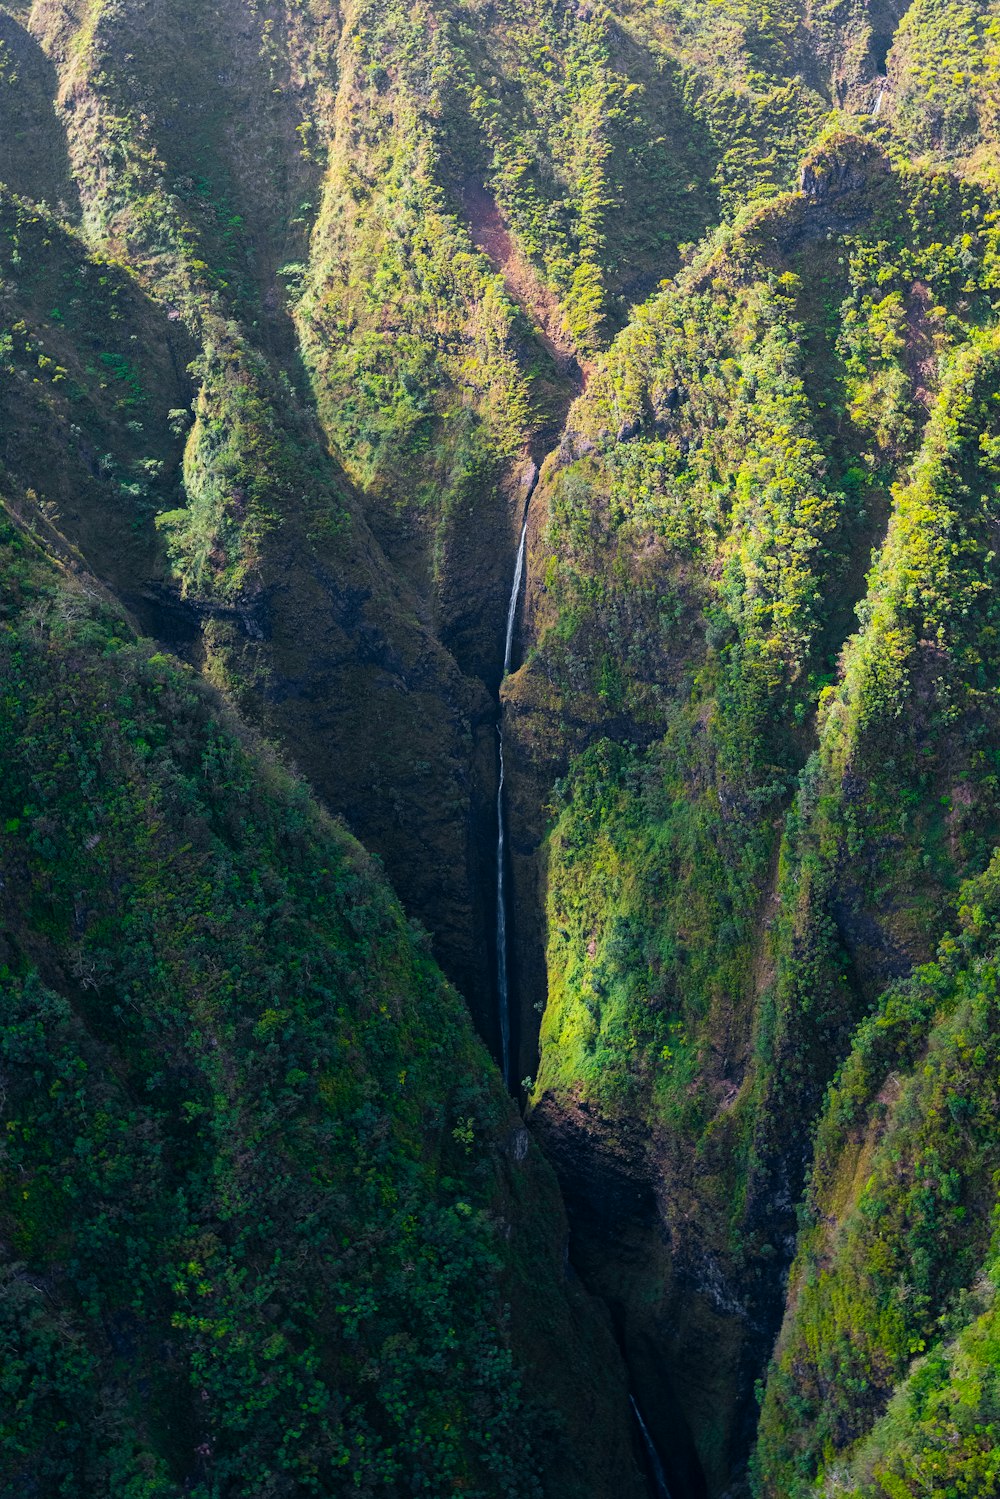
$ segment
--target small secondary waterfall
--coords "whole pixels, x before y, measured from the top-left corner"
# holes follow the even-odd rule
[[[657,1499],[671,1499],[671,1494],[667,1484],[663,1465],[635,1398],[630,1395],[629,1399],[638,1424],[654,1481]]]
[[[504,1082],[509,1089],[511,1082],[511,1047],[505,870],[504,766],[502,711],[498,724],[499,754],[499,775],[497,797],[497,820],[496,947],[498,1004],[501,1046],[501,1066]],[[529,504],[537,477],[532,477],[525,503],[524,515],[507,615],[502,681],[508,675],[511,665],[517,608],[525,563]]]

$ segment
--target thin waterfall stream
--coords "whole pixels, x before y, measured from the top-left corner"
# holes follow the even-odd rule
[[[501,1068],[505,1086],[511,1087],[511,1040],[505,859],[504,765],[502,702],[498,721],[499,773],[497,796],[497,811],[496,952],[499,1025],[501,1042]],[[530,479],[524,507],[524,513],[507,615],[504,659],[501,686],[511,669],[517,609],[525,565],[529,506],[537,481],[537,468]]]
[[[630,1403],[638,1424],[655,1486],[656,1499],[673,1499],[667,1483],[663,1464],[635,1398],[629,1395]]]

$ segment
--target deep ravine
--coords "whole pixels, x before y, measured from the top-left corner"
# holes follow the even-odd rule
[[[500,1064],[503,1080],[508,1090],[512,1089],[512,1067],[508,915],[505,870],[504,744],[503,739],[503,684],[512,669],[516,623],[525,571],[530,504],[539,480],[539,467],[533,464],[530,470],[506,619],[503,666],[500,687],[500,709],[497,723],[499,768],[497,798],[496,897],[496,949],[498,1024],[501,1048]],[[629,1401],[635,1420],[653,1499],[675,1499],[667,1481],[664,1465],[635,1397],[630,1394]]]
[[[519,538],[505,624],[503,667],[499,689],[497,817],[496,868],[496,957],[498,1024],[501,1072],[506,1087],[517,1096],[520,1079],[513,1079],[513,1059],[516,1054],[512,1033],[511,954],[514,937],[511,928],[508,899],[503,716],[503,684],[511,673],[514,663],[515,636],[527,562],[528,529],[531,504],[539,482],[542,459],[528,469]],[[690,1491],[685,1485],[678,1489],[676,1474],[668,1484],[666,1467],[675,1465],[665,1463],[634,1395],[629,1399],[650,1496],[655,1499],[688,1499]],[[627,1351],[618,1339],[623,1357]]]
[[[630,1403],[638,1426],[652,1479],[656,1499],[672,1499],[672,1493],[667,1483],[663,1464],[635,1397],[630,1395]]]
[[[501,681],[501,700],[497,726],[499,766],[497,798],[496,911],[496,953],[499,1032],[501,1040],[501,1068],[505,1086],[511,1088],[511,1041],[507,917],[507,898],[505,880],[505,837],[502,685],[511,669],[517,611],[525,564],[529,508],[538,480],[538,470],[536,465],[530,473],[510,598],[507,612],[503,669]]]

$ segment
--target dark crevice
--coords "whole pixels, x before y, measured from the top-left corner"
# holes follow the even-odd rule
[[[887,61],[901,22],[910,8],[909,0],[898,3],[879,4],[872,7],[869,17],[871,31],[868,49],[868,58],[870,66],[876,76],[885,76],[887,69]]]

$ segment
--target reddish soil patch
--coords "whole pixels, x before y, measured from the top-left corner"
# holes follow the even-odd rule
[[[517,246],[502,218],[494,200],[481,184],[473,180],[466,183],[462,195],[462,202],[473,242],[489,259],[494,268],[503,276],[509,295],[520,307],[534,327],[539,340],[550,356],[560,374],[569,375],[582,391],[593,366],[579,360],[565,327],[557,298]]]

